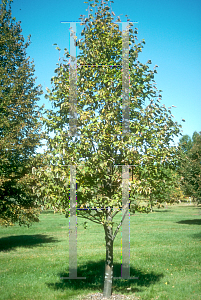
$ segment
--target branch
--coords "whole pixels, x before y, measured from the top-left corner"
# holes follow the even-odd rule
[[[98,222],[97,222],[93,220],[88,217],[85,217],[81,215],[78,215],[78,217],[87,219],[95,223],[100,224],[102,223]]]
[[[90,215],[90,217],[87,217],[87,216],[82,216],[81,214],[80,215],[77,215],[77,217],[84,218],[89,220],[95,223],[94,223],[101,224],[101,221],[99,222],[98,221],[94,221],[94,219],[91,219],[95,217]],[[97,212],[99,215],[98,218],[101,215]],[[86,211],[85,211],[86,212]],[[91,217],[91,218],[90,218]]]
[[[125,213],[122,219],[115,232],[112,239],[114,241],[115,238],[118,232],[120,227],[121,227],[122,224],[129,209],[128,208],[125,212]]]
[[[92,138],[91,140],[91,135],[90,137],[91,141],[93,149],[94,149],[94,153],[95,153],[95,149],[94,146]]]
[[[129,199],[129,202],[127,202],[123,207],[122,205],[122,209],[127,207],[127,204],[129,204],[130,201]],[[113,214],[112,219],[115,215],[116,217],[116,215],[120,210],[121,209],[118,210]]]
[[[116,216],[116,215],[120,210],[120,209],[116,211],[112,216],[112,218]]]

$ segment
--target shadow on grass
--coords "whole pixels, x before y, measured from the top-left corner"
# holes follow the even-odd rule
[[[194,219],[190,220],[183,220],[175,223],[181,224],[196,225],[201,225],[201,219]]]
[[[0,252],[3,251],[10,251],[17,247],[21,247],[30,248],[38,246],[44,243],[53,243],[58,242],[58,240],[50,236],[39,234],[35,234],[37,235],[23,235],[11,236],[0,238]]]
[[[192,207],[192,209],[195,209],[198,214],[201,215],[201,207]]]
[[[54,210],[44,210],[40,212],[42,213],[40,214],[54,214]]]
[[[171,212],[171,210],[169,209],[164,209],[160,208],[162,209],[153,209],[153,212],[159,212],[162,213],[160,212],[164,213]]]
[[[81,289],[85,290],[87,289],[92,291],[95,290],[99,290],[102,294],[103,290],[104,282],[105,261],[101,260],[102,261],[94,262],[90,261],[85,265],[78,267],[77,272],[77,277],[86,277],[86,279],[60,279],[60,277],[68,277],[70,273],[66,272],[62,272],[58,274],[58,278],[59,282],[51,283],[46,283],[49,288],[56,290],[64,290],[69,289],[77,291],[79,296]],[[141,272],[140,270],[130,267],[130,277],[139,277],[139,279],[131,279],[127,280],[119,279],[113,279],[113,292],[117,293],[118,292],[125,294],[129,294],[132,293],[126,289],[133,284],[136,286],[132,288],[132,292],[139,292],[141,287],[146,287],[157,282],[165,276],[161,273],[154,273],[153,271],[148,273]],[[114,264],[114,277],[121,277],[121,264]]]
[[[193,238],[201,240],[201,231],[200,233],[191,235],[192,238],[193,236]]]

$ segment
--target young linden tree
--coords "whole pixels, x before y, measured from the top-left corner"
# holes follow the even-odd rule
[[[95,18],[91,13],[86,19],[83,15],[81,26],[85,26],[80,34],[84,37],[76,43],[81,53],[77,57],[77,85],[70,75],[76,70],[71,67],[69,69],[68,57],[72,62],[76,60],[65,49],[65,57],[55,70],[56,75],[51,80],[53,86],[46,96],[52,103],[54,109],[46,111],[47,117],[44,121],[47,134],[47,151],[42,155],[43,167],[34,170],[39,179],[36,189],[39,199],[43,199],[44,205],[62,210],[69,217],[69,175],[70,165],[76,166],[77,195],[77,208],[89,208],[77,211],[77,216],[93,221],[103,226],[105,234],[106,246],[106,260],[104,290],[104,296],[110,297],[112,289],[113,267],[113,243],[121,224],[115,225],[114,218],[122,206],[122,165],[133,165],[133,175],[130,187],[130,195],[129,199],[131,211],[150,212],[150,206],[142,205],[138,198],[139,194],[148,197],[151,193],[156,194],[157,187],[154,183],[154,175],[158,184],[164,180],[160,176],[165,168],[174,169],[177,162],[177,149],[171,145],[174,136],[179,134],[181,125],[173,121],[170,109],[160,105],[160,94],[155,86],[154,75],[158,71],[149,69],[150,60],[145,64],[138,62],[138,56],[142,49],[145,42],[136,43],[137,37],[137,29],[132,29],[133,24],[129,22],[129,42],[126,42],[125,33],[122,34],[118,23],[114,23],[113,12],[111,13],[107,0],[98,6],[97,0],[89,5],[96,8]],[[122,90],[124,83],[129,80],[129,113],[130,125],[129,134],[123,134],[122,129],[124,125],[122,115],[123,107]],[[69,134],[70,130],[69,123],[73,123],[70,114],[74,108],[70,97],[73,92],[76,99],[77,111],[77,131],[73,134]],[[130,70],[122,75],[122,63],[124,70]],[[122,51],[122,38],[124,48]]]

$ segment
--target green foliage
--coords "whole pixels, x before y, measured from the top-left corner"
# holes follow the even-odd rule
[[[182,177],[182,189],[185,195],[185,196],[194,198],[192,199],[197,202],[197,204],[201,203],[201,132],[198,133],[194,131],[192,139],[188,136],[186,135],[181,138],[180,141],[181,161],[180,165],[179,172]]]
[[[69,91],[70,84],[68,58],[70,53],[65,51],[65,56],[55,71],[56,75],[51,79],[53,86],[52,90],[47,90],[46,98],[50,100],[55,110],[46,110],[48,118],[44,119],[47,135],[47,151],[41,156],[43,161],[43,168],[39,168],[35,171],[40,177],[40,183],[37,190],[38,196],[45,200],[46,205],[61,208],[67,217],[69,209],[69,196],[67,192],[69,185],[69,172],[71,163],[76,166],[77,194],[77,207],[122,207],[122,168],[113,165],[135,165],[134,172],[135,180],[131,186],[131,202],[135,211],[149,212],[149,208],[139,204],[136,200],[140,194],[146,196],[152,194],[163,203],[167,185],[164,181],[166,170],[174,170],[178,161],[177,149],[170,145],[174,135],[179,136],[181,126],[172,120],[171,109],[160,105],[161,95],[155,86],[154,75],[157,71],[149,68],[150,60],[145,64],[138,62],[138,55],[142,50],[144,42],[136,43],[137,37],[137,28],[132,30],[133,23],[130,23],[129,36],[130,54],[129,58],[130,86],[130,136],[120,136],[122,129],[122,105],[121,101],[122,85],[122,68],[115,65],[122,65],[122,34],[117,24],[113,23],[113,18],[107,7],[98,7],[95,19],[90,13],[89,18],[82,20],[84,28],[81,34],[84,38],[76,43],[82,52],[77,58],[77,130],[81,137],[77,136],[72,137],[68,135],[71,105]],[[78,212],[78,217],[88,218],[100,224],[106,224],[107,211],[98,211],[94,214],[87,210]],[[50,132],[54,133],[54,137],[49,136]],[[145,106],[145,100],[149,102]],[[96,65],[104,65],[100,67]]]
[[[31,65],[25,51],[29,45],[30,36],[25,44],[24,39],[21,33],[21,28],[19,23],[15,23],[15,18],[12,18],[11,11],[11,5],[12,1],[2,1],[0,12],[0,30],[1,34],[0,43],[0,223],[7,226],[12,225],[17,222],[20,224],[28,225],[33,221],[38,221],[38,209],[35,205],[36,196],[32,191],[33,177],[31,172],[33,160],[33,155],[36,149],[40,144],[42,123],[39,119],[41,110],[36,104],[42,92],[39,88],[34,86],[35,79],[33,77],[34,69],[34,65]],[[9,3],[9,9],[5,8]]]
[[[180,138],[179,142],[181,150],[183,150],[184,153],[190,152],[189,151],[192,147],[192,142],[191,138],[187,135],[183,135],[182,138]]]

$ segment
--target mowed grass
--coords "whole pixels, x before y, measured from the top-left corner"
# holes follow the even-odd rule
[[[69,220],[59,213],[45,212],[40,215],[40,222],[34,224],[29,228],[17,226],[9,228],[0,227],[0,299],[8,300],[55,299],[79,299],[90,293],[102,292],[104,279],[105,248],[104,231],[102,225],[89,222],[86,231],[81,224],[86,220],[78,218],[77,245],[78,276],[87,279],[69,280],[59,278],[69,276],[69,240],[68,236],[69,228]],[[201,208],[193,206],[180,204],[176,206],[170,206],[166,209],[154,209],[154,212],[147,215],[138,213],[130,216],[130,275],[140,278],[136,280],[113,280],[113,293],[133,295],[133,299],[153,299],[188,300],[201,299],[201,284],[200,280],[201,274]],[[118,278],[121,274],[121,230],[114,241],[114,276]],[[114,220],[121,221],[121,211]]]

